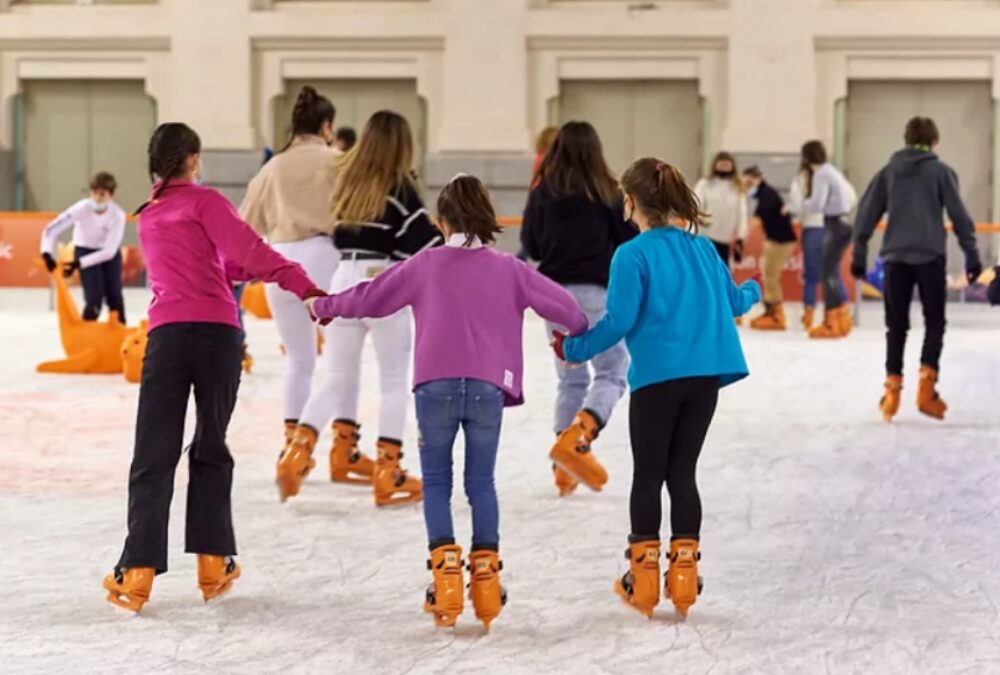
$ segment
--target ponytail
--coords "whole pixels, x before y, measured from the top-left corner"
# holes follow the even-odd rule
[[[637,206],[649,220],[652,227],[662,227],[670,224],[671,220],[679,219],[685,222],[689,231],[696,234],[706,215],[701,211],[698,198],[679,169],[655,158],[643,158],[635,162],[624,174],[621,181],[623,191],[632,197]]]
[[[325,123],[329,122],[331,126],[336,116],[336,109],[329,99],[319,94],[315,88],[307,85],[302,87],[295,103],[292,114],[292,125],[289,139],[282,151],[286,151],[291,145],[296,137],[302,135],[319,135]]]
[[[135,212],[136,217],[160,197],[167,187],[170,181],[182,175],[186,161],[192,155],[201,154],[201,141],[197,134],[186,125],[179,123],[169,123],[158,126],[148,145],[148,169],[151,182],[160,181],[150,200],[142,204]]]

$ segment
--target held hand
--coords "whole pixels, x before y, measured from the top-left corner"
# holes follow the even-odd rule
[[[550,342],[550,346],[558,358],[565,363],[566,361],[564,350],[564,342],[567,334],[557,331],[552,331],[552,339]]]
[[[743,260],[744,248],[744,241],[741,239],[737,239],[735,243],[733,249],[733,259],[736,264],[740,264]]]
[[[310,295],[304,299],[304,303],[312,321],[322,326],[327,326],[332,322],[333,318],[319,318],[316,313],[315,304],[320,297],[327,297],[325,295]]]
[[[976,284],[983,272],[982,264],[978,263],[967,264],[967,279],[970,285]]]
[[[75,260],[65,264],[62,271],[63,277],[67,279],[71,277],[80,267],[79,262]]]
[[[856,279],[862,279],[866,277],[867,271],[865,265],[861,263],[852,263],[851,268],[851,275]]]
[[[51,254],[46,252],[41,254],[41,257],[49,273],[54,272],[58,266],[56,261]]]
[[[987,291],[987,298],[992,306],[1000,306],[1000,266],[994,267],[995,276],[993,280],[990,284]]]

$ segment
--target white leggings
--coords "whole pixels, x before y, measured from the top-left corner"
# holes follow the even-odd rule
[[[285,420],[298,420],[309,398],[317,354],[317,329],[302,301],[293,294],[283,290],[277,284],[269,284],[265,286],[268,302],[286,352],[287,362],[283,387],[283,412]],[[329,237],[317,236],[305,240],[273,244],[273,248],[287,258],[300,264],[316,286],[320,288],[328,288],[337,268],[340,255]]]
[[[327,378],[323,385],[313,392],[300,417],[300,422],[321,431],[334,419],[358,421],[360,390],[362,351],[366,334],[371,334],[379,367],[381,398],[378,433],[380,437],[398,440],[403,438],[409,394],[408,386],[412,336],[411,311],[407,308],[392,316],[383,319],[363,320],[336,319],[326,328],[324,356],[328,370]],[[330,287],[330,293],[343,292],[386,268],[386,263],[343,260],[339,266]]]

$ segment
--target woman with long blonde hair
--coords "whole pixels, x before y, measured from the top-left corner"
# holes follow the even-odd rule
[[[326,329],[326,361],[329,373],[323,386],[309,397],[288,447],[279,461],[277,481],[283,500],[298,493],[303,479],[316,464],[312,456],[320,431],[332,418],[334,437],[330,463],[332,480],[373,484],[377,506],[422,499],[422,484],[399,468],[408,396],[408,376],[412,337],[411,314],[407,308],[385,319],[337,320]],[[330,293],[340,293],[380,275],[393,265],[443,241],[419,195],[413,172],[413,138],[408,122],[396,112],[380,111],[371,116],[356,147],[344,157],[334,188],[332,214],[335,227],[332,241],[341,254],[341,261],[331,283]],[[360,437],[358,419],[361,353],[367,334],[371,334],[379,364],[381,399],[377,461],[373,461],[358,450]]]

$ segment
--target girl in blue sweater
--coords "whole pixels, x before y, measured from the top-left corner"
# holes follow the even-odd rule
[[[606,316],[588,332],[576,337],[555,336],[554,349],[568,363],[583,363],[624,339],[630,355],[630,432],[634,462],[630,504],[629,571],[616,582],[616,590],[626,602],[649,617],[659,602],[661,494],[665,482],[671,501],[671,534],[666,592],[683,618],[696,600],[701,584],[697,569],[702,512],[696,481],[697,461],[714,414],[720,389],[749,375],[733,318],[744,314],[762,297],[759,279],[736,285],[727,266],[722,263],[711,241],[697,234],[703,216],[697,198],[678,169],[652,157],[636,161],[621,178],[626,216],[638,224],[642,234],[619,248],[612,261]]]

